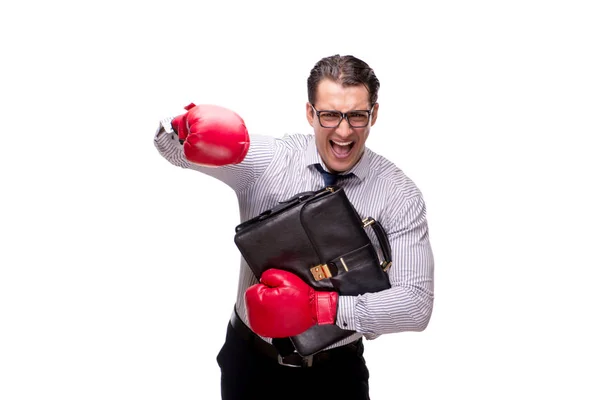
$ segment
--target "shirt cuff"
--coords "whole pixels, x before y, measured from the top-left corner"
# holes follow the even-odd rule
[[[174,132],[171,123],[174,118],[175,117],[169,117],[162,119],[160,122],[160,124],[163,128],[166,133],[170,133]]]
[[[355,312],[358,296],[338,296],[338,305],[337,314],[336,325],[343,329],[348,330],[352,330],[356,331],[357,323],[355,317]]]

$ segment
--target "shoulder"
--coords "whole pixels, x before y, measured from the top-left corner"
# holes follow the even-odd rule
[[[404,173],[404,171],[393,162],[367,148],[369,159],[369,178],[376,180],[376,186],[380,188],[386,195],[391,202],[399,206],[411,200],[419,200],[423,197],[421,192],[413,180]]]
[[[294,150],[302,150],[306,149],[307,145],[313,141],[313,135],[309,134],[292,133],[288,133],[279,138],[274,139],[277,146],[283,149]]]
[[[413,180],[405,174],[403,170],[386,158],[375,153],[371,153],[369,173],[369,177],[372,181],[371,190],[379,196],[378,200],[382,206],[380,217],[382,223],[388,234],[405,230],[409,227],[421,224],[426,220],[426,206],[422,193]]]
[[[257,147],[270,147],[280,152],[295,151],[301,151],[307,148],[308,144],[313,141],[313,135],[296,133],[294,134],[286,134],[280,137],[257,134],[251,134],[250,139],[251,147],[253,144]]]

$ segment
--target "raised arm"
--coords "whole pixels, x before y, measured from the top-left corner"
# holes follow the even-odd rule
[[[173,165],[183,168],[196,170],[219,179],[238,192],[249,186],[264,170],[273,152],[273,138],[256,135],[250,136],[243,120],[239,115],[232,111],[222,107],[213,105],[197,105],[191,104],[185,107],[187,112],[172,118],[162,120],[154,138],[154,144],[161,155]]]

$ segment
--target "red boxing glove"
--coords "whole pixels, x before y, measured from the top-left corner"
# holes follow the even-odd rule
[[[196,105],[192,103],[185,107],[188,112],[173,119],[171,124],[183,145],[184,154],[187,160],[196,164],[213,167],[240,163],[245,157],[249,149],[250,141],[247,129],[243,120],[239,115],[228,109],[214,105]]]
[[[335,324],[338,298],[338,292],[316,291],[294,274],[280,269],[269,269],[263,273],[259,283],[248,288],[245,293],[245,299],[249,324],[252,330],[259,335],[272,338],[280,338],[298,335],[316,324]]]

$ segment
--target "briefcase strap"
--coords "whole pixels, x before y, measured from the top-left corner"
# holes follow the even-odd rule
[[[391,267],[392,263],[391,252],[391,247],[386,233],[380,223],[370,216],[362,220],[363,228],[371,227],[375,233],[376,237],[379,243],[382,253],[383,259],[380,264],[383,270],[387,272],[387,270]]]

